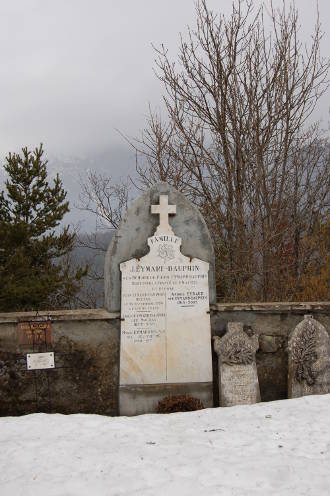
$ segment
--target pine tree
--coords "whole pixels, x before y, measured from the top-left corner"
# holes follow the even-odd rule
[[[0,311],[38,310],[48,308],[61,308],[70,306],[80,286],[81,279],[87,272],[87,268],[79,267],[73,270],[70,263],[70,254],[74,246],[75,235],[67,226],[61,230],[58,227],[63,217],[69,210],[69,203],[66,199],[66,194],[58,174],[50,185],[47,176],[47,160],[43,160],[43,149],[42,144],[32,152],[26,148],[22,148],[22,154],[9,153],[4,168],[8,176],[5,185],[6,191],[0,191]]]

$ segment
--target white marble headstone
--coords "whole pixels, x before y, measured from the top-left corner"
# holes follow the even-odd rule
[[[174,234],[168,220],[168,214],[175,214],[175,205],[168,205],[168,196],[160,195],[159,205],[152,205],[152,213],[160,215],[160,221],[154,236],[148,238],[149,253],[140,259],[133,259],[120,264],[122,278],[121,301],[121,341],[120,364],[120,386],[162,384],[203,383],[212,381],[211,339],[209,307],[208,263],[198,259],[184,256],[180,251],[181,239]]]

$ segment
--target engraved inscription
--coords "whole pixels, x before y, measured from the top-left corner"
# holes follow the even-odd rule
[[[173,308],[196,308],[200,303],[208,305],[208,273],[199,263],[180,265],[172,265],[168,263],[163,266],[146,264],[136,261],[127,271],[125,266],[122,267],[122,317],[125,321],[125,325],[121,335],[135,342],[149,342],[160,337],[165,331],[166,325],[166,314],[169,303]]]
[[[234,365],[222,364],[221,371],[221,396],[226,406],[230,406],[242,404],[251,404],[256,402],[256,387],[257,385],[255,371],[253,365]]]
[[[43,321],[36,321],[20,322],[18,324],[18,341],[20,345],[28,345],[51,344],[51,320]]]

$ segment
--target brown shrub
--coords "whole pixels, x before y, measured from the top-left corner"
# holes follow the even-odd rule
[[[170,396],[166,397],[158,402],[157,413],[165,414],[166,413],[183,412],[199,410],[204,409],[203,403],[198,399],[190,396],[184,395],[180,395],[176,396]]]

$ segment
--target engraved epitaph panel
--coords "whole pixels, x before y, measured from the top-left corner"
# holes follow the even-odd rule
[[[136,384],[142,385],[180,383],[199,383],[212,381],[211,338],[209,308],[208,263],[195,258],[186,257],[180,252],[181,239],[174,234],[168,222],[168,214],[175,214],[175,205],[168,205],[167,197],[160,196],[160,205],[152,206],[152,213],[160,214],[160,223],[154,236],[148,238],[149,253],[139,260],[133,259],[120,264],[122,279],[121,308],[121,337],[120,386]]]
[[[288,397],[293,398],[308,395],[330,393],[330,339],[325,327],[313,318],[312,315],[305,315],[304,320],[297,325],[292,334],[289,340],[288,347],[289,356],[288,371]]]
[[[259,389],[256,373],[256,368],[255,364],[244,365],[240,364],[230,365],[226,364],[221,364],[220,381],[220,406],[231,406],[243,404],[253,404],[261,400],[258,393]]]

